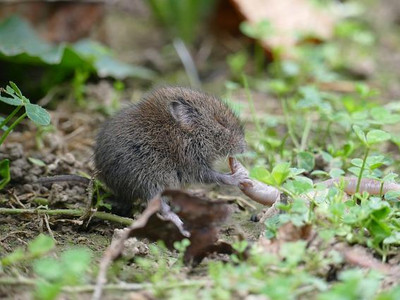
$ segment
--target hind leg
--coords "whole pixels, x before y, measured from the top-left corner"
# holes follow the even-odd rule
[[[171,210],[170,206],[168,205],[166,197],[162,197],[161,200],[161,206],[160,213],[163,219],[166,220],[170,221],[174,224],[176,225],[176,226],[184,236],[188,237],[191,235],[188,231],[184,229],[184,224],[177,214]]]

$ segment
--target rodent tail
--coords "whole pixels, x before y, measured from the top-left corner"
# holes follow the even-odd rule
[[[45,184],[50,184],[58,182],[64,182],[79,183],[85,185],[89,185],[90,181],[91,180],[87,178],[82,176],[76,175],[54,175],[56,176],[44,177],[40,178],[34,183]]]

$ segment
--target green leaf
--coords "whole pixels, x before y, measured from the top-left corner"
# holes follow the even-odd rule
[[[0,259],[1,265],[5,266],[14,264],[19,262],[23,260],[26,256],[22,248],[17,248],[10,254]]]
[[[45,162],[42,161],[42,160],[30,157],[28,159],[31,163],[40,167],[44,167],[46,166]]]
[[[58,281],[62,279],[65,272],[64,266],[61,265],[56,259],[52,258],[43,258],[35,261],[33,265],[34,270],[36,274],[45,279],[51,281]]]
[[[271,173],[271,175],[274,180],[276,184],[276,185],[280,186],[288,177],[290,173],[290,164],[285,162],[284,162],[276,165],[273,169]]]
[[[399,122],[400,120],[400,115],[398,114],[393,114],[387,109],[383,107],[379,106],[380,107],[375,107],[371,109],[370,113],[372,118],[377,122],[374,123],[381,124],[394,124]]]
[[[354,131],[360,140],[365,144],[367,143],[366,137],[365,134],[359,126],[355,125],[354,124],[353,129]]]
[[[10,175],[9,160],[7,159],[5,159],[0,161],[0,190],[4,188],[10,180]]]
[[[17,95],[22,98],[23,97],[22,93],[15,83],[11,81],[10,82],[9,81],[10,85]]]
[[[366,137],[367,139],[367,143],[370,145],[383,142],[389,140],[391,137],[392,136],[388,133],[382,130],[381,130],[374,129],[368,132]]]
[[[313,154],[309,152],[299,152],[297,155],[297,164],[298,168],[302,168],[309,172],[313,170],[315,165],[315,159]]]
[[[40,256],[46,253],[55,247],[55,243],[53,239],[51,237],[41,234],[39,234],[35,239],[28,244],[28,248],[30,255],[31,255],[35,257]]]
[[[36,285],[35,294],[35,299],[46,300],[52,300],[57,299],[57,297],[61,291],[62,287],[62,283],[60,282],[54,283],[50,283],[44,280],[38,280]]]
[[[61,260],[64,265],[64,269],[65,271],[75,275],[76,276],[81,276],[87,269],[91,260],[91,254],[88,249],[84,248],[79,248],[75,249],[71,249],[64,252],[61,256]]]
[[[354,143],[352,141],[348,141],[343,147],[343,155],[347,157],[348,156],[354,151]]]
[[[309,178],[301,176],[296,176],[294,180],[290,180],[286,182],[284,186],[295,194],[300,195],[308,192],[313,189],[313,181]]]
[[[291,266],[295,266],[301,262],[304,258],[306,245],[307,245],[306,241],[298,241],[294,242],[291,242],[283,243],[280,249],[280,255],[285,258],[287,263]]]
[[[95,71],[98,76],[104,77],[111,76],[120,79],[124,79],[127,77],[134,77],[146,79],[151,79],[155,76],[154,72],[146,68],[136,66],[121,62],[113,58],[110,49],[98,43],[88,40],[79,41],[74,44],[70,44],[62,43],[58,45],[51,44],[40,38],[39,36],[26,21],[17,16],[13,16],[0,23],[0,58],[11,59],[15,62],[33,65],[50,65],[64,77],[73,73],[76,69],[81,68],[85,70]]]
[[[15,106],[19,106],[24,104],[22,100],[15,96],[12,97],[12,98],[0,96],[0,101],[1,101],[7,104]]]
[[[263,182],[267,184],[274,184],[272,179],[271,174],[265,167],[261,167],[254,167],[250,172],[250,176],[255,179]]]
[[[16,16],[12,16],[0,24],[0,53],[8,57],[24,55],[27,57],[32,57],[38,62],[42,62],[50,64],[57,64],[61,62],[62,57],[65,45],[54,46],[39,38],[39,37],[26,21]]]
[[[313,171],[312,171],[310,175],[315,176],[321,176],[319,177],[327,176],[330,174],[325,171],[319,170],[315,170]]]
[[[395,180],[398,176],[398,174],[394,173],[390,173],[388,174],[382,178],[382,181],[387,182],[395,181]]]
[[[50,116],[48,112],[44,109],[38,105],[29,103],[25,106],[28,117],[37,125],[49,125],[50,123]]]
[[[400,197],[400,190],[396,191],[389,191],[384,195],[384,199],[388,201],[395,201],[399,199]]]
[[[374,243],[378,243],[382,242],[385,238],[390,236],[391,235],[391,231],[389,226],[383,221],[372,219],[368,225],[367,227],[374,239]]]
[[[145,79],[151,79],[155,77],[155,73],[147,68],[136,66],[121,62],[114,58],[112,56],[111,50],[97,42],[89,40],[83,40],[78,42],[73,45],[73,49],[83,57],[89,60],[94,62],[94,66],[97,72],[98,76],[102,77],[106,77],[110,76],[119,79],[123,79],[129,77],[135,77]]]
[[[372,155],[367,157],[367,164],[371,166],[379,164],[382,165],[384,163],[386,159],[384,155]]]
[[[155,77],[155,73],[149,69],[137,66],[130,65],[121,62],[115,59],[110,56],[104,56],[96,60],[95,65],[98,76],[103,77],[113,77],[119,79],[123,79],[129,77],[133,77],[145,79],[149,80]]]
[[[344,170],[337,168],[332,168],[329,172],[330,177],[333,178],[338,178],[344,175],[345,174]]]
[[[349,169],[348,167],[348,172],[349,172],[353,174],[357,177],[360,175],[361,168],[359,167],[350,167]],[[366,171],[368,171],[364,169],[363,175],[364,173],[364,176]]]
[[[392,235],[384,239],[383,243],[386,244],[395,244],[400,245],[400,232],[398,231],[394,232],[393,231]]]
[[[356,158],[351,160],[351,164],[357,167],[361,167],[363,163],[363,160],[359,158]]]
[[[381,209],[377,210],[376,210],[371,214],[377,219],[384,219],[390,214],[391,210],[390,208],[386,206],[387,207],[382,207]]]

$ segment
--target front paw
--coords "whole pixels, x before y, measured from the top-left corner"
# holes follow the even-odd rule
[[[253,184],[252,180],[251,180],[245,172],[235,172],[237,173],[229,174],[225,174],[224,177],[223,183],[241,188],[241,189],[247,186],[252,186]]]

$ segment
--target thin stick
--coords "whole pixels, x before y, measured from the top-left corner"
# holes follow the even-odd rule
[[[103,286],[104,290],[127,291],[149,290],[154,284],[149,283],[120,283],[118,284],[108,284]],[[10,277],[0,277],[0,285],[24,285],[33,286],[37,284],[37,279],[33,279],[20,276],[16,278]],[[169,289],[182,287],[199,286],[206,286],[210,282],[203,280],[186,280],[176,282],[163,286],[165,289]],[[91,292],[95,290],[95,285],[82,285],[78,286],[62,286],[62,292],[71,293],[78,293]]]
[[[54,241],[56,241],[56,240],[52,231],[50,227],[48,215],[46,214],[44,214],[44,218],[45,224],[49,234]]]
[[[52,210],[38,209],[28,209],[6,208],[0,208],[0,214],[12,215],[23,214],[44,214],[57,216],[71,216],[80,217],[84,215],[86,211],[78,209],[56,209]],[[128,226],[132,224],[133,219],[117,216],[109,213],[103,212],[96,212],[92,215],[94,217]]]

